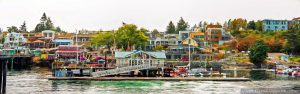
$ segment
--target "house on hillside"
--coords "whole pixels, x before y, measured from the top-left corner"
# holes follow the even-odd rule
[[[44,38],[53,40],[55,37],[55,31],[49,30],[44,30],[43,32],[42,30],[42,35]]]
[[[11,32],[13,33],[7,33],[7,34],[4,41],[4,48],[15,48],[19,46],[23,46],[26,42],[26,37],[25,39],[22,33]]]
[[[220,28],[208,28],[206,32],[207,41],[212,44],[219,44],[219,42],[222,38],[222,30],[224,29]]]
[[[89,46],[91,46],[91,41],[90,41],[94,36],[95,38],[95,34],[78,34],[76,39],[76,37],[75,33],[72,38],[73,38],[73,41],[78,43],[78,45]],[[77,42],[76,40],[77,38]]]
[[[267,20],[263,20],[263,31],[275,31],[288,30],[288,20],[273,20],[265,19]]]

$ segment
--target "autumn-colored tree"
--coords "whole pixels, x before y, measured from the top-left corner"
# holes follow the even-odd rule
[[[164,47],[161,45],[156,45],[154,49],[156,51],[160,51],[164,50]]]
[[[240,18],[236,19],[235,18],[232,22],[231,20],[231,24],[229,25],[231,25],[230,29],[234,31],[236,31],[246,29],[247,24],[247,20],[245,19]]]

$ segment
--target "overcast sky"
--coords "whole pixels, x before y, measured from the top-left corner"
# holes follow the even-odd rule
[[[294,17],[300,17],[300,0],[0,0],[0,28],[6,30],[6,27],[14,25],[19,27],[23,21],[26,21],[29,30],[33,30],[35,26],[44,12],[51,18],[55,26],[59,26],[64,30],[71,32],[81,29],[97,30],[101,29],[106,30],[116,29],[122,25],[122,21],[129,23],[133,23],[141,27],[147,28],[151,30],[156,28],[161,31],[165,30],[166,26],[170,20],[177,22],[181,16],[192,25],[191,26],[201,21],[216,22],[220,22],[222,23],[226,20],[234,18],[245,18],[249,20],[268,19],[291,19]]]

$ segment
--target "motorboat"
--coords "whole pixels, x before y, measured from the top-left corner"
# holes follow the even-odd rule
[[[292,75],[295,76],[300,76],[300,68],[298,67],[294,68],[293,69]]]

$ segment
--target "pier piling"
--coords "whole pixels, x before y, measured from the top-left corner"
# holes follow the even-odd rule
[[[8,59],[4,60],[2,59],[4,58],[0,57],[0,64],[1,62],[0,67],[0,71],[1,69],[0,76],[0,94],[5,94],[6,92],[6,81],[7,71],[7,67]]]

